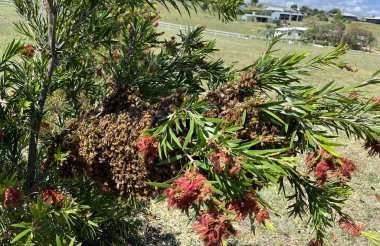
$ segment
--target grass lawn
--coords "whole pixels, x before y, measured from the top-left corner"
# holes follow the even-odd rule
[[[262,23],[241,21],[239,20],[228,23],[224,23],[218,20],[218,16],[207,13],[200,11],[197,14],[192,10],[190,17],[187,12],[182,8],[180,7],[182,14],[171,8],[167,9],[162,6],[159,6],[161,21],[184,25],[194,26],[195,25],[201,25],[205,26],[210,29],[222,30],[223,31],[242,33],[243,34],[260,36],[263,30],[265,30],[269,23]],[[380,50],[380,25],[371,23],[361,22],[357,22],[360,26],[369,31],[373,32],[374,36],[376,37],[377,41],[374,47]],[[292,22],[291,25],[294,26],[305,26],[308,22]],[[269,24],[273,27],[275,25]],[[326,23],[325,21],[320,23]]]
[[[339,150],[342,154],[356,161],[359,168],[351,183],[354,190],[353,194],[344,209],[356,219],[358,223],[366,226],[366,230],[380,235],[380,204],[376,199],[376,194],[380,194],[379,158],[368,158],[366,152],[361,148],[362,143],[358,143],[341,137],[341,142],[346,145]],[[288,218],[286,214],[287,201],[277,194],[275,186],[261,192],[262,197],[275,205],[277,216],[273,212],[271,220],[277,231],[273,233],[258,227],[255,235],[250,233],[247,221],[238,227],[243,231],[239,242],[233,239],[229,245],[242,245],[246,246],[263,245],[306,245],[309,238],[309,232],[306,226],[306,222],[299,219]],[[191,229],[192,224],[185,215],[175,210],[169,210],[164,202],[156,203],[152,201],[149,208],[153,218],[153,223],[159,224],[164,233],[172,235],[175,239],[171,239],[159,245],[178,245],[191,246],[202,245]],[[322,84],[335,79],[342,86],[367,79],[380,68],[380,55],[351,51],[342,59],[358,70],[354,73],[330,69],[322,71],[317,71],[316,76],[312,77],[311,81]],[[211,40],[216,39],[218,51],[215,57],[222,57],[229,64],[236,62],[235,67],[240,68],[249,64],[264,51],[267,42],[260,40],[246,40],[209,35],[205,35],[206,39]],[[202,24],[209,28],[251,34],[265,28],[265,24],[238,21],[227,24],[217,21],[217,18],[205,13],[200,13],[195,17],[189,18],[184,12],[183,17],[173,11],[169,14],[166,10],[162,9],[162,21],[166,21],[186,25]],[[353,245],[371,245],[361,237],[353,238],[337,227],[327,232],[328,245],[334,245],[338,246]],[[312,56],[328,52],[328,48],[320,48],[304,45],[292,45],[280,43],[276,55],[280,56],[289,53],[307,52]],[[18,37],[11,25],[0,17],[0,54],[6,43],[13,39]],[[0,4],[0,15],[11,21],[18,19],[11,5]],[[372,95],[380,95],[380,86],[370,88]],[[167,38],[176,34],[178,32],[164,30]],[[375,32],[372,28],[373,24],[362,23]],[[380,25],[379,25],[378,34],[380,38]]]
[[[9,4],[3,3],[5,2],[0,2],[0,55],[8,43],[8,42],[12,41],[13,38],[17,39],[21,37],[15,30],[12,24],[12,22],[19,20],[18,15],[17,15],[13,6]]]

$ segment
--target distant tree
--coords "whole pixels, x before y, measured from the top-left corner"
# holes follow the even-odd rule
[[[343,16],[341,11],[339,10],[335,15],[334,20],[335,22],[342,21],[343,20]]]
[[[339,11],[341,14],[342,11],[338,8],[334,8],[328,11],[328,12],[332,14],[337,14]]]
[[[370,51],[373,44],[376,40],[373,33],[367,30],[363,29],[360,25],[356,23],[352,23],[348,28],[344,35],[342,39],[342,43],[345,43],[349,45],[351,49],[353,49],[358,50],[364,48],[368,48]]]
[[[296,4],[294,4],[290,6],[290,9],[295,10],[293,11],[298,11],[298,5]]]
[[[310,15],[315,16],[319,14],[319,10],[315,8],[313,10],[312,8]]]
[[[252,5],[256,6],[259,2],[259,0],[251,0],[251,5]]]
[[[309,15],[311,11],[311,9],[307,6],[303,6],[300,8],[300,12],[305,15]]]

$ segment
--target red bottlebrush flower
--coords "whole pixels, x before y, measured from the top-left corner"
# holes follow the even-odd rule
[[[214,167],[214,171],[217,173],[219,173],[223,172],[226,168],[228,166],[231,164],[232,160],[231,156],[226,153],[225,151],[221,151],[219,152],[214,152],[209,156],[209,160],[213,163]]]
[[[351,178],[352,176],[352,172],[356,171],[357,169],[357,168],[354,162],[351,160],[347,158],[342,158],[339,160],[341,160],[343,164],[340,168],[342,175],[346,177]]]
[[[260,212],[259,204],[255,196],[255,194],[251,193],[247,193],[245,198],[241,199],[234,199],[229,205],[227,209],[230,211],[235,212],[237,215],[236,219],[241,221],[245,219],[250,213],[254,213],[256,214]]]
[[[4,135],[2,131],[0,131],[0,145],[4,143]]]
[[[227,240],[230,236],[238,236],[239,232],[233,228],[233,226],[231,222],[222,218],[218,212],[211,210],[206,214],[202,214],[196,218],[197,222],[193,227],[193,230],[197,232],[200,236],[200,237],[204,242],[206,246],[218,246],[223,244],[223,240]]]
[[[150,136],[141,136],[137,144],[137,147],[140,153],[141,152],[145,156],[149,164],[152,164],[157,156],[158,156],[158,141],[157,139]]]
[[[379,97],[375,97],[371,99],[370,102],[371,102],[375,103],[380,104],[380,98]]]
[[[27,58],[32,58],[34,56],[35,52],[35,47],[33,45],[29,44],[25,44],[21,52],[22,55]]]
[[[317,178],[321,178],[326,175],[328,171],[333,169],[333,165],[332,163],[327,161],[324,159],[317,164],[314,170],[317,177]]]
[[[238,175],[239,174],[241,170],[241,166],[239,165],[234,165],[230,170],[230,174],[234,175]]]
[[[356,236],[360,234],[364,229],[364,227],[356,224],[355,222],[349,219],[345,218],[341,218],[339,221],[339,226],[340,224],[341,228],[348,232],[351,236]]]
[[[263,207],[256,216],[256,218],[259,224],[263,223],[266,220],[270,218],[269,213],[267,210],[267,208]]]
[[[368,154],[371,156],[380,156],[380,139],[374,140],[376,139],[367,139],[365,143],[364,148],[368,150]]]
[[[55,189],[51,188],[46,188],[42,193],[42,198],[44,203],[47,202],[50,197],[50,204],[56,204],[60,207],[64,198],[64,194],[60,193],[58,193]]]
[[[165,190],[165,192],[168,198],[168,203],[169,207],[178,208],[184,210],[188,209],[194,202],[207,200],[212,193],[211,186],[205,183],[206,179],[204,176],[195,172],[186,171],[185,176],[178,179],[174,181],[172,186],[176,188],[169,188]]]
[[[7,208],[15,207],[18,204],[22,202],[21,197],[21,192],[20,188],[9,188],[5,190],[4,195],[4,207]]]

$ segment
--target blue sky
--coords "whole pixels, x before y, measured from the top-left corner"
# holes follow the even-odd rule
[[[368,16],[380,16],[380,0],[287,0],[287,5],[296,4],[299,6],[306,5],[313,8],[323,9],[328,10],[334,8],[340,8],[345,12],[349,12],[363,15]],[[283,6],[285,1],[286,0],[263,0],[258,2],[267,3],[271,3],[276,5]]]

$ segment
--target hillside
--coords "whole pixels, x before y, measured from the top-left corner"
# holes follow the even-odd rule
[[[161,21],[184,25],[194,26],[195,25],[201,25],[205,26],[210,29],[223,30],[223,31],[234,32],[250,35],[260,36],[262,31],[266,29],[268,25],[269,26],[274,27],[274,25],[266,23],[249,22],[237,20],[233,22],[229,23],[224,23],[218,20],[218,16],[207,13],[200,12],[196,13],[192,10],[190,17],[184,9],[182,9],[182,15],[175,11],[171,9],[167,9],[160,5],[159,9],[161,18]],[[358,22],[361,27],[374,33],[377,40],[375,47],[380,51],[380,25],[376,24],[369,23],[363,22]],[[307,27],[307,21],[302,22],[295,22],[291,23],[292,26],[296,26]],[[351,23],[347,22],[347,26]],[[325,21],[320,23],[326,23]]]

